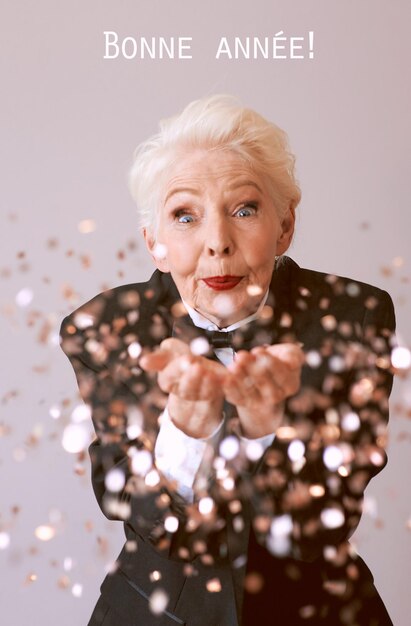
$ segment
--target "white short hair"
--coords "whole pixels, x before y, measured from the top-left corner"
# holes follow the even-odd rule
[[[200,149],[214,150],[218,149],[229,150],[240,155],[257,174],[266,176],[274,204],[281,220],[289,210],[294,210],[300,201],[301,193],[295,177],[295,156],[290,152],[287,134],[274,124],[268,121],[252,109],[244,108],[235,98],[225,95],[216,95],[191,102],[180,114],[160,122],[160,131],[137,147],[129,176],[129,187],[138,209],[140,226],[147,229],[154,234],[162,187],[167,178],[167,171],[170,165],[176,161],[181,151]]]

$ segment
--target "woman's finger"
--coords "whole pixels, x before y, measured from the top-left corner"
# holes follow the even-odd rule
[[[158,384],[163,391],[167,393],[177,393],[183,374],[189,369],[191,362],[190,355],[185,355],[180,357],[172,359],[158,374]]]
[[[296,369],[301,368],[305,361],[305,357],[304,353],[299,345],[291,343],[286,343],[282,344],[275,344],[271,346],[267,346],[265,349],[269,354],[280,360],[285,364],[292,369]]]
[[[175,338],[168,338],[163,340],[158,349],[141,357],[139,364],[143,370],[148,371],[158,372],[162,370],[173,360],[183,355],[191,354],[189,346],[180,340]]]

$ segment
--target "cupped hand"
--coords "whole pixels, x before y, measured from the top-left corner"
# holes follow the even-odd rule
[[[289,397],[297,392],[300,386],[301,370],[304,360],[304,355],[299,345],[287,343],[255,348],[250,352],[242,351],[238,352],[234,361],[228,368],[228,374],[225,379],[224,386],[224,392],[227,400],[236,406],[242,432],[245,437],[256,438],[275,432],[283,420],[284,401]]]
[[[169,395],[167,406],[169,414],[174,424],[189,436],[196,438],[204,438],[210,436],[216,429],[223,419],[222,410],[224,399],[223,383],[227,375],[227,371],[223,365],[201,356],[197,356],[192,354],[188,345],[176,338],[168,338],[161,343],[159,349],[142,357],[139,364],[144,370],[158,372],[158,383],[161,389]]]

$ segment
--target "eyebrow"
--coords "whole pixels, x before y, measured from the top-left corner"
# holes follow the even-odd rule
[[[178,193],[182,193],[186,192],[191,193],[194,195],[199,195],[199,191],[193,188],[185,187],[179,187],[171,190],[166,196],[166,197],[164,201],[166,203],[169,198],[173,195],[177,194]]]
[[[252,186],[256,188],[260,193],[263,193],[261,188],[260,187],[254,180],[250,179],[245,179],[237,181],[236,181],[229,185],[228,190],[232,190],[245,186]]]
[[[245,186],[252,186],[256,188],[260,193],[263,193],[259,185],[254,181],[250,179],[236,181],[227,187],[228,191],[231,191],[238,188]],[[176,194],[181,193],[187,192],[195,195],[200,195],[200,193],[197,189],[188,187],[177,187],[179,188],[172,189],[167,195],[164,202],[167,202],[170,197]]]

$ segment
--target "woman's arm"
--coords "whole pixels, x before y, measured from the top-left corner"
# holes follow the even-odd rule
[[[392,386],[392,372],[390,360],[395,322],[392,301],[387,293],[378,291],[379,297],[372,300],[364,308],[360,340],[354,342],[335,335],[327,350],[335,369],[327,368],[321,391],[304,384],[300,392],[287,403],[285,413],[288,418],[284,428],[279,430],[271,450],[266,453],[257,471],[247,482],[246,491],[250,493],[254,511],[254,523],[259,540],[274,551],[306,560],[311,560],[324,555],[324,546],[338,546],[349,538],[359,523],[362,511],[363,492],[371,478],[384,468],[386,461],[385,445],[388,416],[388,400]],[[303,380],[310,380],[303,372]]]

